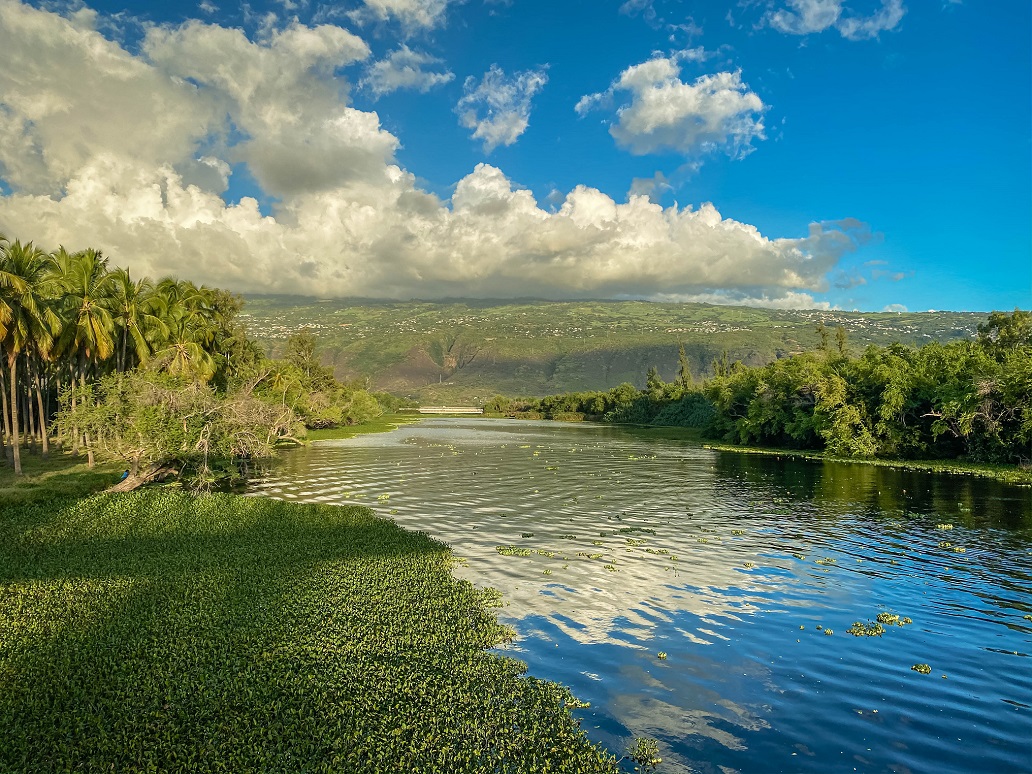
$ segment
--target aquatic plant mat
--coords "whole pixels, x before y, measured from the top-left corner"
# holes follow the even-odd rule
[[[587,740],[566,705],[576,702],[565,688],[523,675],[523,663],[486,651],[510,635],[490,612],[493,596],[453,577],[447,547],[421,533],[408,532],[362,508],[299,504],[218,494],[194,498],[175,491],[161,490],[0,508],[0,771],[524,772],[616,772],[614,758]]]

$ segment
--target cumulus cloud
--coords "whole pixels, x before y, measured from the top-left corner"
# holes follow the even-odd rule
[[[901,0],[882,0],[880,7],[873,13],[867,16],[853,14],[847,9],[845,0],[787,0],[786,7],[770,11],[763,20],[771,27],[786,34],[805,35],[822,32],[832,27],[845,38],[852,40],[861,40],[877,37],[880,32],[895,29],[906,12]]]
[[[688,156],[697,156],[720,150],[734,158],[746,155],[753,150],[752,141],[765,138],[762,116],[766,108],[761,98],[743,83],[740,72],[723,72],[701,76],[689,83],[680,79],[682,58],[695,58],[698,50],[692,49],[683,57],[679,53],[669,57],[659,56],[624,70],[606,91],[581,97],[574,109],[583,116],[591,110],[611,108],[620,98],[625,100],[616,110],[616,119],[609,129],[616,142],[637,155],[672,151]]]
[[[149,29],[138,54],[130,53],[95,30],[58,15],[7,0],[0,0],[0,45],[6,61],[0,72],[0,171],[7,193],[0,194],[0,232],[48,245],[96,246],[138,275],[175,274],[237,291],[408,298],[441,296],[654,297],[660,293],[743,303],[810,305],[844,255],[862,245],[870,231],[854,220],[812,224],[806,237],[770,239],[750,225],[722,216],[713,205],[663,207],[636,193],[619,202],[597,189],[579,185],[544,206],[496,166],[481,164],[456,183],[450,202],[424,190],[394,159],[399,140],[381,128],[376,114],[351,108],[339,67],[368,57],[366,44],[342,28],[291,26],[251,41],[240,31],[195,23]],[[231,205],[222,197],[236,164],[245,166],[266,193],[278,198],[271,216],[250,197]],[[522,99],[539,86],[516,88]]]
[[[488,153],[500,145],[511,146],[528,128],[532,98],[547,84],[546,67],[516,73],[511,77],[507,77],[502,69],[494,64],[479,81],[470,75],[464,83],[464,95],[455,108],[462,126],[473,130],[472,137],[483,141],[484,150]]]
[[[452,81],[455,77],[451,71],[434,72],[423,69],[428,65],[440,64],[442,60],[425,53],[412,50],[404,43],[399,49],[390,52],[384,59],[371,63],[361,84],[377,97],[402,89],[416,90],[425,93],[434,87]]]

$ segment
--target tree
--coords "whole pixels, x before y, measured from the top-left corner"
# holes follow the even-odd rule
[[[847,340],[847,333],[845,327],[840,325],[836,327],[836,343],[839,354],[844,356],[846,354]]]
[[[162,475],[179,475],[201,486],[208,486],[217,478],[238,476],[238,465],[270,456],[279,441],[293,440],[304,431],[293,411],[258,399],[253,392],[258,380],[222,397],[208,385],[196,380],[149,371],[110,375],[93,385],[81,388],[83,401],[67,402],[58,415],[58,426],[76,428],[95,435],[97,452],[102,458],[126,463],[129,476],[115,488],[126,492]]]
[[[48,270],[48,255],[30,242],[25,244],[16,241],[12,244],[6,245],[0,258],[0,274],[3,278],[0,288],[0,320],[5,320],[0,329],[10,383],[10,405],[12,457],[15,473],[20,476],[22,472],[20,453],[17,368],[20,355],[31,346],[44,353],[49,352],[53,342],[52,331],[57,324],[56,317],[46,304],[47,286],[50,281]]]
[[[679,369],[678,373],[679,381],[682,391],[687,392],[692,389],[694,383],[694,379],[686,353],[683,343],[679,344],[679,354],[678,358],[679,364]]]

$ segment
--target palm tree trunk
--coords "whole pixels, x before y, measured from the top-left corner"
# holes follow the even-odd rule
[[[31,383],[26,384],[25,403],[27,411],[27,428],[26,433],[29,439],[30,453],[35,454],[37,437],[36,434],[35,408],[32,399],[32,394]],[[27,367],[32,367],[28,364]]]
[[[34,371],[34,379],[38,409],[39,423],[39,427],[41,439],[41,455],[44,460],[49,459],[49,447],[48,434],[46,424],[46,413],[41,384],[38,368]]]
[[[12,461],[13,459],[11,450],[7,443],[11,435],[8,402],[4,374],[0,373],[0,403],[2,403],[3,425],[3,430],[4,434],[3,439],[4,454],[8,461]]]
[[[94,451],[88,433],[83,433],[83,442],[87,450],[87,456],[88,468],[92,469],[95,465],[95,460]],[[86,370],[84,364],[80,372],[80,385],[85,391],[86,381]]]
[[[22,475],[22,469],[20,456],[16,385],[17,381],[17,357],[8,357],[10,377],[10,401],[12,410],[11,417],[11,431],[14,471],[16,475]]]

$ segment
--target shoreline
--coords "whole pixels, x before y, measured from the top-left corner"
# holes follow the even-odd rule
[[[831,456],[823,452],[802,450],[790,450],[767,447],[753,447],[722,443],[713,443],[703,442],[702,447],[714,451],[782,457],[818,462],[829,462],[864,465],[891,468],[911,472],[923,472],[950,475],[963,475],[991,479],[1009,484],[1026,487],[1032,487],[1032,469],[1024,470],[1018,466],[975,463],[957,460],[898,460],[875,458],[868,459]]]

